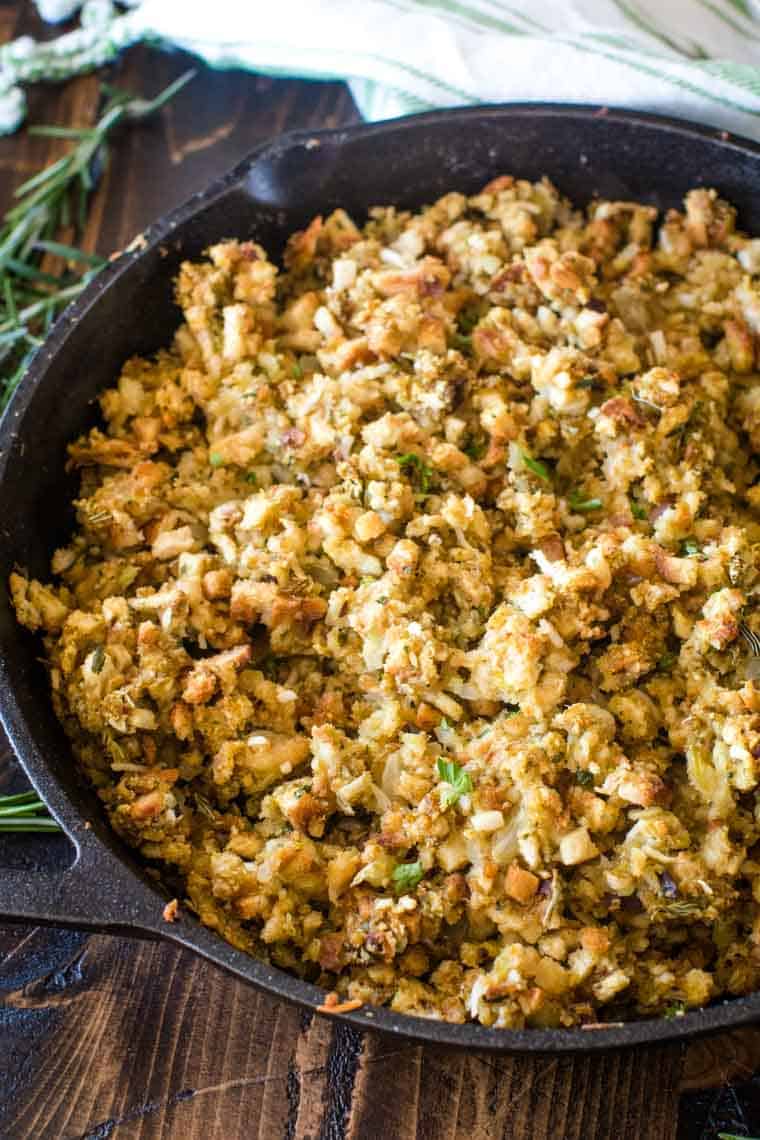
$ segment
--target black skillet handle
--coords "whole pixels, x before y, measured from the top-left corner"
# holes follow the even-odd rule
[[[32,866],[28,869],[0,869],[0,921],[35,923],[119,932],[150,937],[158,932],[161,924],[160,905],[147,906],[142,892],[136,891],[125,870],[97,844],[67,836],[74,847],[74,859],[66,869],[52,870],[46,866]]]

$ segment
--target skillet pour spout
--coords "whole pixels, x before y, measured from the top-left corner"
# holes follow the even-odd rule
[[[179,319],[171,285],[182,260],[198,258],[209,245],[228,237],[254,240],[278,258],[289,235],[316,215],[342,206],[359,220],[378,202],[414,209],[453,189],[471,194],[498,174],[511,173],[534,181],[546,174],[571,200],[583,204],[596,195],[653,204],[662,210],[679,205],[689,188],[713,185],[738,208],[742,228],[760,235],[760,146],[717,131],[658,116],[581,106],[517,104],[439,112],[340,130],[285,135],[256,149],[238,166],[153,226],[96,278],[57,323],[16,392],[0,426],[0,721],[22,766],[73,845],[74,857],[64,871],[42,866],[0,870],[0,915],[7,919],[65,924],[172,939],[261,989],[315,1010],[324,1002],[324,991],[234,949],[184,910],[173,924],[163,920],[164,896],[106,824],[94,794],[80,783],[66,738],[52,710],[47,682],[34,639],[19,629],[7,592],[8,575],[16,564],[44,577],[52,553],[72,528],[73,481],[63,477],[67,443],[96,421],[95,396],[114,380],[125,358],[153,353],[168,342]],[[564,1054],[662,1042],[737,1026],[760,1018],[760,993],[670,1019],[644,1020],[584,1030],[493,1030],[480,1025],[457,1025],[365,1007],[344,1015],[353,1025],[435,1044],[495,1051]]]

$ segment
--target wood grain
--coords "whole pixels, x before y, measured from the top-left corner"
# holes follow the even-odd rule
[[[239,1137],[347,1140],[445,1140],[566,1137],[573,1140],[612,1136],[633,1140],[645,1134],[653,1140],[674,1138],[680,1059],[676,1049],[580,1060],[533,1060],[447,1052],[356,1031],[260,995],[192,956],[160,943],[135,944],[104,936],[69,934],[66,941],[32,930],[0,967],[3,1016],[4,1089],[0,1104],[0,1135],[16,1138],[51,1136],[101,1140],[115,1134],[122,1140],[157,1140],[161,1137],[202,1137],[206,1140]]]
[[[0,1139],[122,1140],[432,1140],[672,1140],[694,1135],[678,1116],[679,1094],[746,1078],[760,1068],[760,1030],[746,1030],[696,1045],[572,1060],[508,1058],[450,1052],[368,1034],[276,1002],[175,947],[72,932],[0,925]],[[87,226],[86,245],[106,254],[238,160],[261,139],[293,127],[339,125],[357,117],[353,103],[343,85],[286,82],[236,73],[201,73],[154,121],[128,128],[118,135]],[[86,76],[61,88],[36,89],[29,98],[32,121],[87,125],[97,116],[98,79]],[[190,65],[188,58],[136,49],[110,70],[109,81],[145,94],[153,94]],[[21,135],[0,142],[0,206],[18,181],[61,153],[65,143]],[[38,31],[25,5],[0,5],[0,41],[22,31]],[[6,750],[0,744],[0,788],[12,775]]]

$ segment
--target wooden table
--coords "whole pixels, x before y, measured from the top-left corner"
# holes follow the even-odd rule
[[[258,1137],[262,1140],[412,1140],[488,1140],[505,1137],[520,1140],[657,1140],[713,1138],[718,1129],[760,1135],[760,1029],[743,1031],[704,1043],[578,1060],[530,1060],[450,1053],[365,1035],[264,997],[188,953],[163,945],[69,931],[0,925],[0,1140],[81,1137],[90,1140],[233,1140]],[[291,82],[201,69],[193,83],[151,123],[126,129],[114,142],[113,157],[91,211],[86,244],[104,253],[123,246],[139,229],[238,160],[258,141],[289,128],[339,125],[358,117],[349,93],[343,85]],[[98,78],[84,77],[59,88],[31,92],[30,119],[37,122],[87,126],[97,113]],[[109,80],[136,92],[153,95],[188,65],[188,59],[136,48],[111,70]],[[59,155],[65,143],[19,136],[0,142],[0,205],[5,205],[13,185]],[[0,42],[24,31],[41,32],[26,7],[0,4]],[[6,746],[0,747],[0,788],[14,777]]]

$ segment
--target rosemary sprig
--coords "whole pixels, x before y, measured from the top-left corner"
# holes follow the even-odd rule
[[[0,797],[0,832],[60,832],[60,826],[47,813],[46,807],[38,798],[36,792],[30,791],[22,793]]]
[[[142,119],[159,109],[191,79],[195,72],[187,72],[163,90],[155,99],[148,100],[102,85],[106,100],[97,123],[90,128],[32,127],[30,133],[50,137],[71,139],[75,144],[69,152],[23,183],[15,192],[16,203],[5,214],[0,230],[0,407],[2,410],[56,317],[106,263],[104,259],[58,240],[63,230],[71,232],[75,242],[84,231],[89,198],[108,161],[108,138],[118,123]],[[65,264],[60,275],[41,270],[43,259],[50,255],[62,258]]]

